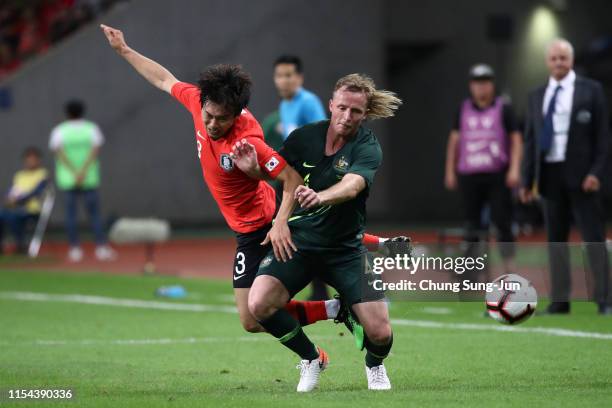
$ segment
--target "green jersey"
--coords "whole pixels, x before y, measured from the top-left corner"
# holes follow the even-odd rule
[[[265,117],[261,124],[264,135],[265,142],[272,148],[277,151],[282,147],[283,141],[282,130],[282,126],[280,120],[280,116],[278,111],[274,111]]]
[[[51,150],[55,151],[62,149],[68,161],[77,169],[81,169],[89,156],[93,149],[102,145],[104,140],[101,131],[95,123],[82,119],[76,120],[68,120],[55,127],[51,135],[50,146]],[[76,179],[75,175],[58,157],[56,160],[56,181],[57,185],[60,190],[69,190],[76,187]],[[97,158],[88,166],[81,187],[88,189],[95,189],[99,187],[100,181],[100,177],[99,162]]]
[[[379,144],[372,131],[361,126],[357,134],[336,153],[330,156],[325,155],[326,136],[330,121],[326,120],[301,127],[292,132],[279,152],[286,160],[304,179],[305,185],[318,192],[327,189],[341,181],[346,174],[350,173],[362,176],[366,183],[366,187],[356,198],[333,206],[325,205],[309,209],[298,208],[289,220],[292,236],[299,249],[312,250],[338,250],[355,249],[361,252],[367,251],[361,242],[366,222],[366,201],[376,172],[382,160],[382,152]]]

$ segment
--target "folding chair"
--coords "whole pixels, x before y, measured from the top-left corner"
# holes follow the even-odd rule
[[[35,259],[38,255],[42,244],[43,237],[47,227],[50,216],[54,206],[56,194],[54,188],[51,186],[45,190],[43,197],[43,201],[40,215],[37,222],[28,250],[28,256]]]

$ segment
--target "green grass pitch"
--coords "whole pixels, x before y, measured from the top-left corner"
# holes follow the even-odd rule
[[[294,367],[299,359],[266,334],[248,334],[241,329],[237,315],[231,312],[232,290],[228,281],[92,274],[60,274],[42,271],[30,272],[4,270],[0,272],[0,389],[17,388],[71,388],[75,393],[75,401],[15,402],[0,399],[0,406],[71,407],[272,407],[332,407],[341,406],[430,407],[565,406],[610,407],[612,403],[612,319],[596,315],[594,304],[574,302],[572,315],[564,317],[535,317],[519,327],[519,332],[490,330],[502,326],[482,317],[483,303],[392,303],[390,309],[394,324],[394,348],[386,363],[394,389],[388,393],[367,391],[362,352],[357,351],[345,329],[330,322],[321,322],[306,328],[307,333],[329,353],[331,362],[321,379],[319,388],[306,396],[295,393],[299,373]],[[101,299],[136,299],[169,303],[218,306],[210,310],[164,310],[156,308],[91,304],[43,299],[38,301],[14,299],[16,292],[97,296]],[[158,286],[175,283],[184,284],[190,295],[177,301],[155,299],[153,293]],[[591,333],[579,338],[575,333]]]

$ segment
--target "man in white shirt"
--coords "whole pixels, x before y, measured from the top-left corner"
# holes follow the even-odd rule
[[[538,88],[529,95],[525,133],[524,156],[520,195],[523,202],[532,201],[535,187],[543,197],[548,240],[552,289],[551,303],[545,312],[553,314],[567,314],[570,310],[570,296],[571,288],[568,240],[572,215],[580,231],[587,250],[588,264],[594,276],[594,297],[600,314],[612,315],[612,288],[610,284],[608,260],[605,244],[605,221],[600,189],[609,150],[608,107],[601,84],[593,80],[576,75],[573,69],[573,46],[567,40],[557,39],[548,46],[546,53],[546,62],[550,75],[547,85]]]

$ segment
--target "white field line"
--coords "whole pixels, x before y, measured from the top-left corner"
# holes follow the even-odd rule
[[[212,312],[237,313],[237,309],[233,306],[211,305],[167,302],[146,300],[114,298],[101,296],[97,296],[74,294],[54,294],[27,292],[0,292],[0,299],[20,300],[25,301],[56,302],[63,302],[111,306],[139,308],[199,312]]]
[[[32,345],[37,346],[88,346],[111,345],[131,346],[152,345],[198,344],[207,343],[249,342],[263,342],[276,340],[272,337],[264,334],[259,335],[226,337],[209,337],[197,338],[193,337],[181,338],[135,339],[109,339],[111,340],[99,339],[67,340],[44,340],[40,339],[31,341],[21,342],[15,342],[1,341],[0,345],[5,346],[28,346]],[[333,340],[338,338],[338,336],[309,336],[315,340]]]
[[[452,323],[429,321],[401,319],[391,319],[391,324],[394,325],[415,327],[424,328],[442,329],[465,330],[490,331],[503,332],[526,333],[535,333],[563,337],[589,338],[593,339],[612,340],[612,333],[607,333],[589,332],[559,328],[531,327],[505,326],[500,324],[496,325],[486,324],[456,323]]]
[[[423,307],[422,311],[423,313],[439,315],[448,315],[453,313],[452,309],[444,307]]]
[[[2,291],[0,295],[0,299],[49,302],[66,302],[99,305],[153,309],[200,312],[210,312],[237,313],[236,307],[224,306],[153,301],[133,299],[126,299],[74,294],[67,295],[27,292],[12,292]],[[534,333],[562,337],[586,338],[604,340],[612,340],[612,333],[589,332],[559,328],[506,326],[497,324],[452,323],[421,320],[399,319],[391,319],[392,325],[438,329],[467,330],[524,333]]]

